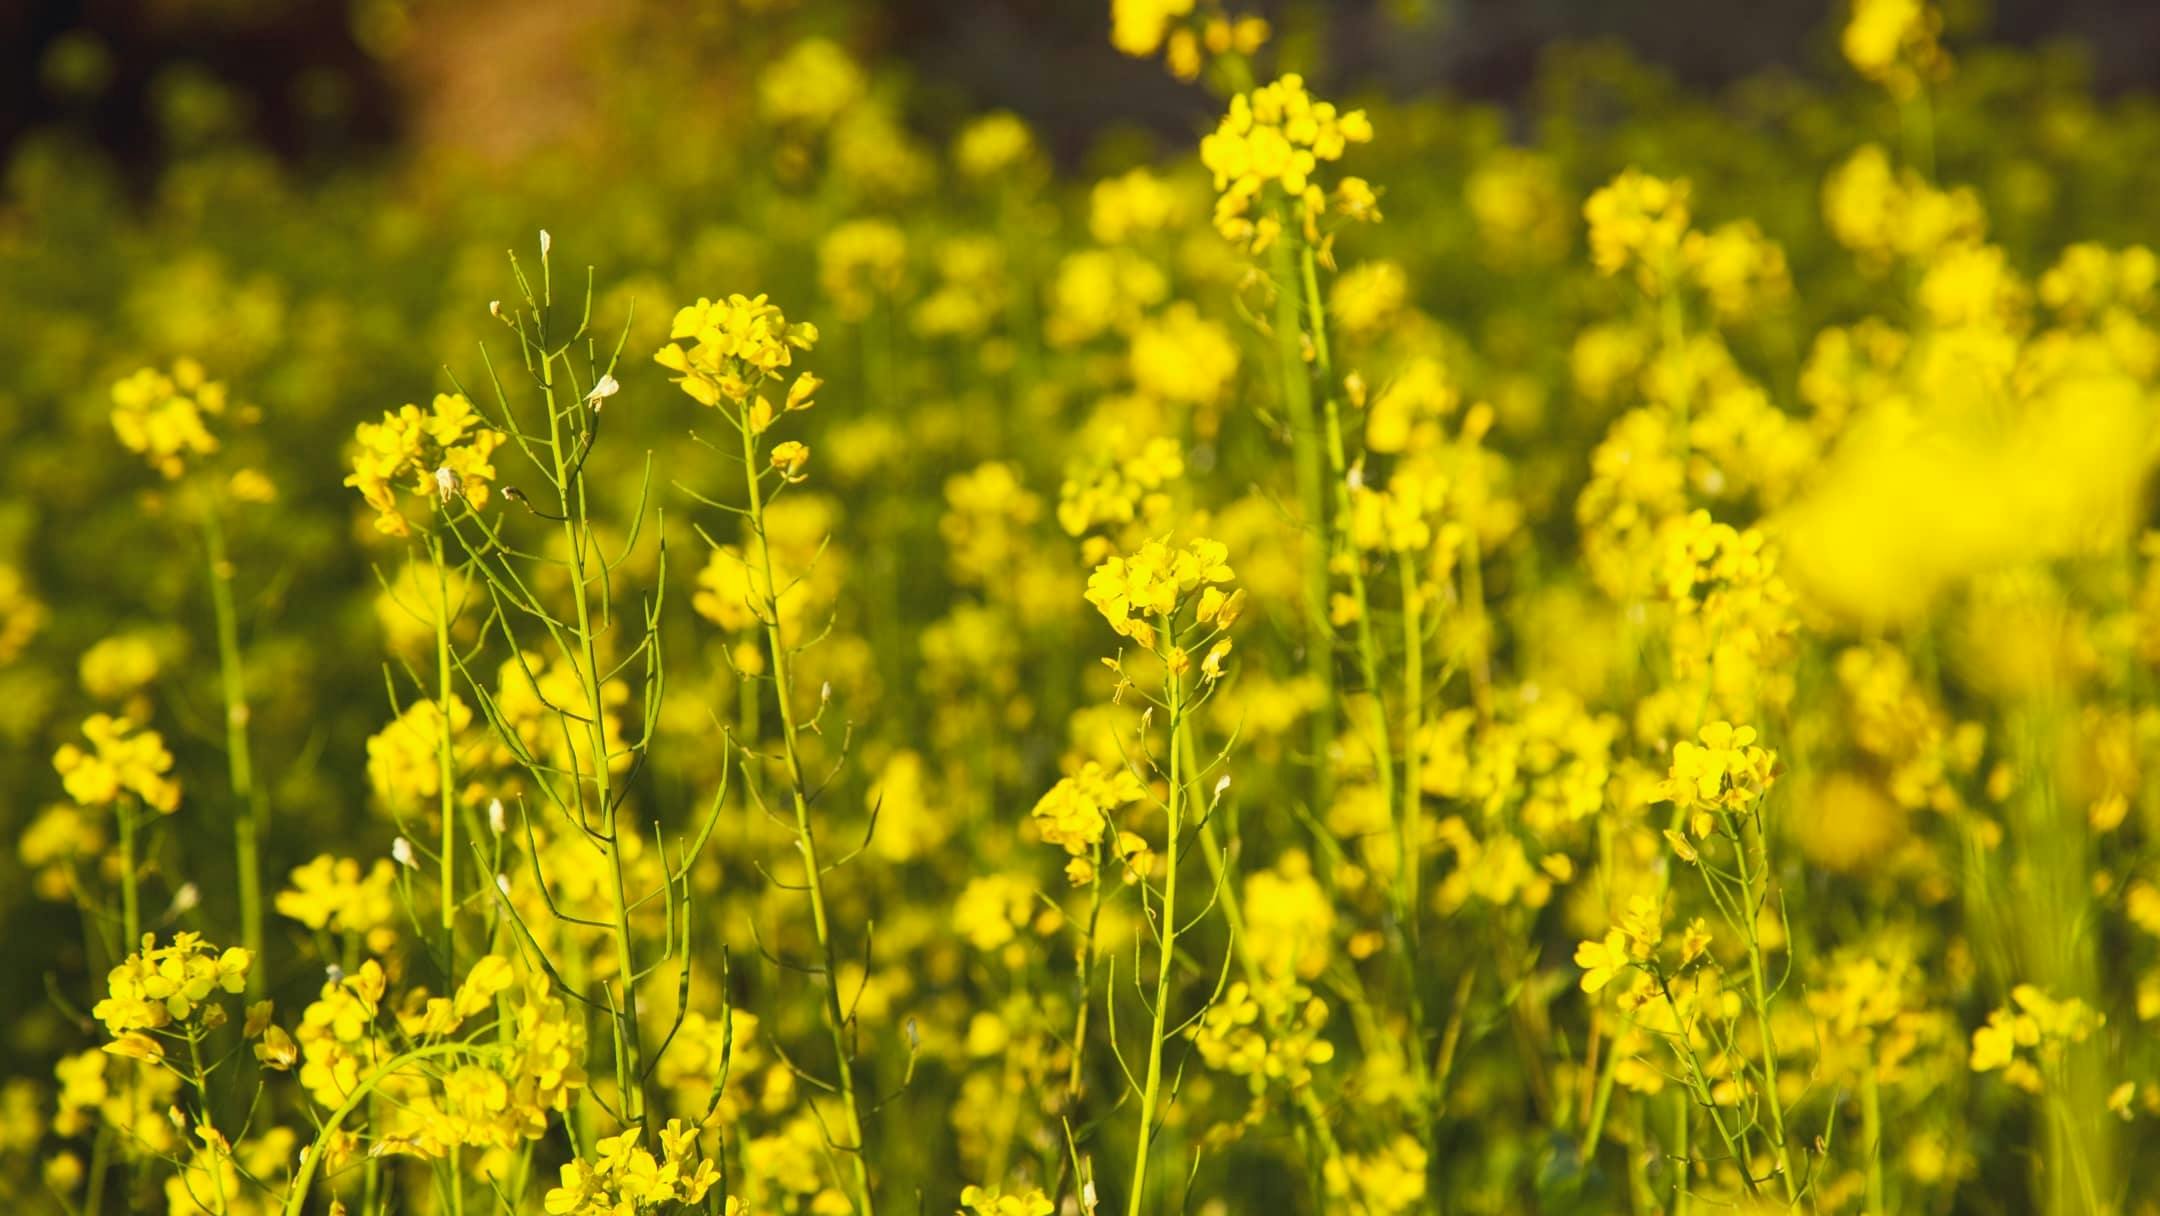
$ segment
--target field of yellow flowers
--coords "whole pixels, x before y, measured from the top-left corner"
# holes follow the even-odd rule
[[[65,136],[27,139],[6,164],[0,235],[0,769],[14,841],[0,886],[0,1197],[30,1212],[715,1214],[2118,1213],[2160,1210],[2160,566],[2160,257],[2143,244],[2160,189],[2160,105],[2096,98],[2075,58],[1969,44],[1924,0],[1857,0],[1826,32],[1821,70],[1691,94],[1613,50],[1557,51],[1521,110],[1374,97],[1319,75],[1313,37],[1208,0],[1114,0],[1100,28],[1216,116],[1182,139],[1123,133],[1065,164],[1014,114],[939,115],[904,71],[852,50],[846,13],[817,3],[645,14],[603,138],[529,147],[507,166],[431,160],[305,177],[217,130],[214,80],[164,99],[183,151],[147,185]]]

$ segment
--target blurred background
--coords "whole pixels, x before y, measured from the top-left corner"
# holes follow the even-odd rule
[[[300,167],[350,166],[355,155],[387,155],[410,145],[505,157],[564,129],[608,120],[592,75],[603,51],[644,25],[649,6],[567,0],[14,0],[0,5],[0,158],[31,130],[61,127],[97,143],[143,183],[191,136],[242,135]],[[1327,50],[1322,76],[1403,96],[1441,88],[1470,100],[1519,105],[1536,82],[1540,60],[1555,44],[1613,42],[1688,88],[1713,88],[1770,71],[1811,72],[1834,64],[1837,5],[1798,0],[1735,4],[1712,0],[1339,0],[1325,4],[1261,3],[1249,6]],[[1107,8],[1096,0],[908,0],[881,5],[852,33],[865,59],[912,65],[929,91],[957,111],[1001,107],[1020,113],[1069,162],[1105,129],[1124,124],[1186,133],[1210,113],[1210,103],[1147,63],[1119,56],[1106,41]],[[2160,5],[2123,0],[1952,0],[1945,21],[1956,34],[2002,45],[2075,47],[2103,96],[2145,89],[2160,81]],[[760,6],[704,1],[669,7],[693,24]]]

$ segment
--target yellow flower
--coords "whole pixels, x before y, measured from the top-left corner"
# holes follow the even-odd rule
[[[1595,994],[1610,984],[1615,977],[1633,965],[1628,936],[1619,929],[1613,929],[1601,940],[1585,940],[1579,943],[1574,956],[1574,963],[1584,971],[1580,981],[1582,991]]]
[[[880,301],[888,300],[900,292],[907,268],[909,242],[902,228],[887,220],[867,217],[842,223],[828,232],[818,246],[819,282],[840,318],[856,322],[868,316]]]
[[[971,879],[953,904],[952,924],[976,949],[986,951],[996,950],[1016,940],[1016,929],[1029,923],[1036,902],[1033,885],[1006,874],[989,874]]]
[[[12,566],[0,563],[0,666],[12,663],[43,627],[48,616],[47,606],[33,595],[21,572]]]
[[[1048,1216],[1056,1209],[1043,1190],[1033,1188],[1007,1193],[1000,1189],[969,1186],[962,1191],[961,1200],[962,1207],[976,1216]]]
[[[804,471],[810,459],[810,450],[804,443],[790,440],[775,445],[770,453],[770,465],[778,471],[785,482],[795,484],[808,479]]]
[[[976,118],[964,127],[953,142],[953,161],[963,174],[974,179],[987,179],[1010,173],[1024,165],[1035,153],[1035,138],[1024,120],[1010,111],[998,111]]]
[[[118,440],[129,450],[144,456],[155,470],[168,479],[180,477],[191,459],[218,451],[219,441],[208,429],[204,418],[223,414],[227,405],[225,385],[208,380],[201,365],[190,358],[175,362],[170,375],[145,367],[112,385],[112,424]]]
[[[486,507],[496,472],[490,459],[506,437],[487,425],[463,394],[437,394],[426,411],[411,403],[384,413],[381,423],[362,423],[354,431],[358,446],[344,484],[358,489],[375,514],[377,531],[393,536],[409,536],[410,524],[400,509],[397,492],[400,486],[441,507],[458,498],[476,511]]]
[[[154,1030],[191,1019],[217,992],[242,993],[253,959],[247,950],[235,947],[221,952],[194,933],[181,932],[166,947],[157,947],[155,935],[144,934],[139,949],[108,973],[108,994],[91,1011],[117,1037],[131,1031]]]
[[[398,906],[393,890],[396,880],[395,865],[387,858],[378,858],[364,874],[359,860],[323,854],[291,872],[289,888],[277,894],[274,905],[278,912],[314,929],[361,935],[370,951],[385,952],[395,943]]]
[[[1037,803],[1030,814],[1044,843],[1062,847],[1073,858],[1091,855],[1116,811],[1140,800],[1146,793],[1138,778],[1125,769],[1107,772],[1101,764],[1091,761],[1084,763],[1078,772],[1057,782]]]
[[[439,751],[444,725],[444,710],[431,700],[417,700],[408,704],[397,718],[367,741],[367,773],[370,784],[386,809],[401,815],[426,808],[440,799],[442,776]],[[473,723],[471,709],[453,693],[448,700],[448,726],[453,738],[465,736]]]
[[[1152,622],[1174,618],[1194,592],[1206,586],[1228,584],[1234,577],[1222,543],[1200,538],[1185,547],[1173,549],[1160,540],[1150,540],[1130,556],[1113,555],[1095,569],[1090,577],[1085,597],[1098,608],[1113,629],[1152,650],[1156,642]]]
[[[1645,291],[1655,292],[1671,286],[1690,221],[1687,182],[1660,179],[1630,168],[1590,196],[1584,206],[1593,263],[1601,274],[1612,275],[1632,266]]]
[[[83,653],[78,663],[79,678],[84,691],[103,702],[124,701],[152,683],[160,673],[161,663],[158,642],[150,635],[139,632],[108,637],[98,642]]]
[[[82,806],[110,806],[124,794],[131,794],[147,806],[166,813],[176,810],[182,793],[178,784],[167,776],[174,760],[157,731],[139,729],[129,719],[99,713],[85,719],[82,730],[92,745],[88,752],[74,743],[62,744],[52,760],[69,795]]]
[[[1851,16],[1841,35],[1841,48],[1847,61],[1861,74],[1883,85],[1893,96],[1901,100],[1911,97],[1923,81],[1940,76],[1948,61],[1937,41],[1941,28],[1941,14],[1925,0],[1854,0]]]
[[[1659,799],[1697,810],[1745,810],[1759,800],[1773,780],[1777,754],[1754,745],[1757,736],[1754,728],[1721,721],[1704,726],[1699,733],[1700,744],[1684,741],[1674,745],[1668,779],[1658,788]]]
[[[1308,231],[1326,209],[1325,197],[1310,182],[1320,163],[1340,160],[1348,144],[1370,142],[1374,133],[1364,110],[1339,111],[1334,104],[1311,97],[1298,74],[1288,74],[1273,83],[1234,97],[1227,114],[1201,144],[1201,159],[1212,174],[1219,196],[1215,213],[1216,227],[1226,238],[1256,253],[1269,246],[1279,229],[1279,221],[1269,212],[1276,203],[1296,204]],[[1362,211],[1371,193],[1367,186],[1347,199]],[[1270,197],[1266,192],[1271,185],[1278,191]]]
[[[657,362],[677,374],[674,379],[690,397],[708,406],[727,400],[746,409],[763,384],[791,365],[794,350],[811,350],[819,336],[816,327],[808,323],[790,324],[780,309],[761,294],[751,298],[737,294],[718,301],[702,297],[677,312],[670,329],[671,341],[654,356]],[[766,425],[774,414],[771,405],[758,398]]]
[[[1161,48],[1173,22],[1190,14],[1194,7],[1194,0],[1111,0],[1112,27],[1111,38],[1113,46],[1126,55],[1137,58],[1151,57]]]
[[[768,121],[822,128],[863,96],[868,86],[862,70],[840,45],[819,36],[802,40],[764,70],[758,81],[758,110]]]

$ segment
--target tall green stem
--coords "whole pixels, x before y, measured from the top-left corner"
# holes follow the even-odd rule
[[[1408,928],[1412,943],[1417,941],[1423,823],[1420,732],[1422,728],[1423,684],[1423,596],[1414,555],[1405,551],[1398,556],[1403,605],[1404,683],[1403,699],[1404,783],[1403,813],[1398,822],[1398,902],[1409,911]]]
[[[1242,894],[1229,871],[1227,853],[1220,842],[1212,815],[1202,815],[1198,825],[1198,843],[1229,932],[1231,949],[1249,986],[1256,994],[1264,990],[1267,978],[1252,952],[1242,908]],[[1325,1163],[1340,1173],[1346,1169],[1339,1143],[1332,1130],[1334,1117],[1327,1111],[1311,1085],[1300,1085],[1290,1090]],[[1186,794],[1192,805],[1205,806],[1204,795],[1196,786],[1204,774],[1192,732],[1186,731],[1180,738],[1187,784],[1193,787]],[[1285,1033],[1274,1013],[1263,1003],[1261,1015],[1269,1041],[1283,1041]],[[1412,1053],[1412,1062],[1420,1094],[1431,1092],[1421,1053]],[[1361,1197],[1350,1196],[1353,1211],[1368,1210]]]
[[[1183,773],[1185,732],[1184,675],[1166,670],[1165,694],[1170,736],[1170,768],[1165,806],[1167,819],[1164,853],[1165,878],[1160,904],[1159,952],[1145,1086],[1141,1098],[1138,1132],[1134,1150],[1134,1172],[1127,1205],[1128,1216],[1138,1216],[1144,1209],[1145,1184],[1162,1081],[1164,1045],[1167,1029],[1178,925],[1177,891],[1185,791]],[[1165,645],[1175,645],[1171,621],[1166,615],[1159,626]]]
[[[445,982],[453,982],[456,975],[455,896],[456,844],[456,807],[453,727],[450,707],[453,693],[448,580],[440,535],[430,533],[429,553],[436,577],[435,633],[437,668],[437,704],[439,727],[437,742],[441,851],[440,924]]]
[[[1327,758],[1334,741],[1336,692],[1334,642],[1328,614],[1330,533],[1325,502],[1323,458],[1309,372],[1303,353],[1303,325],[1293,252],[1284,238],[1272,246],[1272,270],[1276,285],[1275,334],[1279,351],[1283,401],[1292,438],[1294,467],[1305,535],[1306,661],[1319,693],[1311,719],[1311,755],[1314,807],[1325,807],[1330,801],[1331,768]]]
[[[1867,1156],[1866,1177],[1866,1216],[1884,1216],[1887,1212],[1882,1164],[1882,1124],[1879,1085],[1876,1066],[1871,1058],[1862,1061],[1861,1089],[1864,1145]]]
[[[208,1082],[200,1046],[200,1031],[191,1028],[186,1035],[193,1072],[190,1080],[197,1097],[200,1127],[213,1127]],[[214,1140],[205,1144],[204,1148],[208,1156],[214,1204],[212,1210],[218,1216],[226,1216],[228,1209],[223,1163],[218,1156]]]
[[[648,1108],[636,960],[628,912],[634,903],[629,894],[619,800],[614,791],[603,698],[604,688],[590,594],[591,575],[587,563],[592,541],[583,470],[585,432],[565,433],[563,408],[558,406],[554,364],[563,354],[546,350],[543,343],[539,367],[549,421],[549,450],[562,507],[564,541],[575,617],[575,638],[579,651],[573,662],[580,676],[594,801],[602,816],[600,829],[611,864],[614,946],[622,1006],[614,1015],[622,1051],[623,1115],[632,1126],[643,1125]],[[586,807],[582,783],[576,792],[579,808]],[[568,410],[585,408],[573,395]]]
[[[1396,913],[1388,935],[1402,987],[1411,1043],[1408,1054],[1422,1083],[1426,1038],[1418,954],[1418,910],[1411,898],[1409,854],[1420,845],[1411,835],[1411,822],[1418,814],[1419,791],[1399,789],[1396,779],[1393,734],[1385,703],[1380,651],[1372,625],[1372,612],[1364,572],[1347,535],[1352,508],[1347,449],[1337,396],[1324,300],[1319,287],[1316,252],[1309,242],[1299,241],[1298,274],[1317,376],[1323,388],[1320,394],[1328,478],[1333,498],[1333,523],[1325,532],[1329,549],[1339,545],[1354,558],[1345,564],[1355,620],[1359,674],[1371,706],[1370,741],[1381,800],[1388,807],[1397,839],[1398,861],[1396,881],[1390,895]],[[1415,748],[1414,737],[1404,736],[1404,748]],[[1430,1089],[1421,1089],[1421,1097],[1430,1098]],[[1286,223],[1284,243],[1291,230]]]
[[[1098,872],[1090,883],[1090,904],[1079,962],[1078,997],[1071,1057],[1068,1073],[1067,1094],[1067,1113],[1077,1110],[1082,1090],[1086,1040],[1092,995],[1093,971],[1105,876]]]
[[[836,1061],[836,1088],[841,1099],[848,1141],[840,1146],[850,1159],[854,1207],[863,1216],[874,1212],[852,1057],[846,1038],[846,1015],[840,1000],[837,957],[822,881],[823,868],[810,816],[809,793],[798,746],[798,726],[792,701],[791,654],[782,633],[779,611],[780,590],[765,529],[765,512],[756,439],[747,417],[740,426],[750,523],[755,533],[764,580],[764,622],[772,664],[799,852],[802,858],[814,928],[821,954],[825,1020]]]
[[[241,911],[243,944],[259,961],[263,953],[263,922],[259,852],[259,825],[249,733],[250,715],[231,584],[233,574],[217,504],[206,500],[201,515],[208,565],[208,574],[218,642],[229,779],[234,806],[234,837],[237,885]],[[261,992],[267,968],[259,965],[251,970],[247,982],[251,995]]]
[[[414,1049],[395,1056],[361,1080],[338,1107],[322,1122],[313,1140],[302,1152],[297,1173],[286,1194],[282,1209],[286,1216],[300,1216],[304,1213],[313,1182],[331,1145],[338,1137],[344,1123],[361,1104],[369,1100],[381,1082],[410,1065],[428,1059],[463,1053],[478,1054],[478,1049],[466,1042],[454,1041]]]
[[[1346,531],[1352,512],[1347,451],[1334,384],[1331,350],[1327,332],[1325,306],[1318,284],[1315,253],[1309,244],[1299,245],[1300,276],[1317,374],[1323,386],[1321,397],[1328,480],[1332,487],[1334,520],[1327,534],[1330,547],[1340,542],[1348,550]],[[1372,704],[1372,745],[1377,778],[1385,804],[1390,808],[1400,837],[1407,809],[1398,802],[1390,727],[1384,703],[1379,649],[1373,633],[1369,597],[1361,564],[1353,560],[1345,563],[1356,618],[1359,673]],[[1398,919],[1414,922],[1415,910],[1401,905],[1402,887],[1398,880],[1396,894]]]
[[[1744,828],[1734,828],[1733,836],[1742,890],[1740,926],[1746,939],[1753,1006],[1762,1042],[1765,1099],[1771,1122],[1771,1135],[1781,1182],[1788,1203],[1798,1201],[1798,1181],[1790,1163],[1779,1084],[1778,1053],[1770,1013],[1770,997],[1758,930],[1753,918],[1768,894],[1758,883],[1767,884],[1767,874],[1757,874],[1749,859],[1750,850]],[[1757,827],[1755,838],[1761,842],[1761,829]]]
[[[140,949],[140,914],[139,907],[136,808],[124,798],[113,804],[119,839],[124,940],[119,953],[122,957]]]

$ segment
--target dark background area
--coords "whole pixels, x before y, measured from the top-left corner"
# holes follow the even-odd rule
[[[175,67],[215,76],[239,98],[228,122],[297,165],[329,164],[395,149],[411,132],[420,88],[380,46],[402,22],[427,36],[478,24],[478,14],[548,10],[561,30],[577,30],[609,0],[286,0],[0,0],[0,158],[28,131],[58,125],[78,130],[135,173],[149,176],[181,137],[158,90],[170,88]],[[1330,79],[1402,94],[1437,89],[1504,105],[1523,96],[1544,50],[1557,43],[1611,38],[1690,87],[1709,89],[1770,67],[1813,68],[1829,63],[1844,4],[1802,0],[1340,0],[1300,4],[1258,0],[1244,7],[1272,16],[1283,29],[1320,30]],[[1151,64],[1124,59],[1107,45],[1108,0],[908,0],[874,6],[859,53],[907,61],[931,85],[980,107],[1006,106],[1028,117],[1059,152],[1072,153],[1106,124],[1187,125],[1197,99]],[[2083,47],[2103,95],[2160,86],[2160,5],[2147,0],[1950,0],[1953,37],[2028,46],[2067,39]]]

